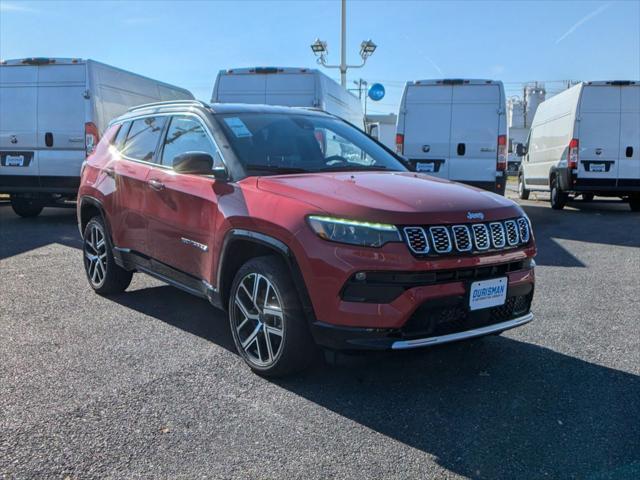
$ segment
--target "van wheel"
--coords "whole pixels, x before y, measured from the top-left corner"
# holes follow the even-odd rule
[[[630,209],[634,212],[640,212],[640,195],[633,195],[629,197],[629,203]]]
[[[238,353],[253,371],[263,376],[281,376],[301,370],[308,366],[316,351],[296,290],[288,270],[281,260],[271,255],[249,259],[239,270],[235,276],[231,289],[228,308],[231,331]]]
[[[562,191],[558,183],[557,177],[553,176],[551,182],[551,196],[550,200],[552,209],[561,210],[565,207],[568,199],[568,195]]]
[[[98,293],[103,295],[123,292],[129,285],[132,279],[133,272],[125,270],[116,264],[112,252],[112,247],[109,236],[103,220],[100,216],[94,216],[87,224],[85,228],[83,242],[83,252],[85,271],[91,287]]]
[[[592,193],[584,193],[582,194],[581,195],[582,201],[586,202],[590,202],[593,201],[594,197],[594,194]]]
[[[42,203],[36,199],[25,197],[12,195],[10,199],[12,208],[15,213],[21,217],[26,218],[30,218],[38,216],[42,211],[44,207]]]
[[[531,190],[526,189],[524,181],[524,177],[521,173],[518,177],[518,194],[519,198],[525,200],[529,199],[530,191]]]

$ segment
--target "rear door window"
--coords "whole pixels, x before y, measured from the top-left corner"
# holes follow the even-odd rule
[[[181,116],[172,117],[164,142],[161,161],[162,165],[172,167],[175,156],[188,152],[202,152],[210,154],[214,161],[214,166],[219,166],[222,164],[220,156],[217,149],[209,137],[202,124],[196,118]]]
[[[132,122],[123,150],[123,154],[130,158],[149,162],[153,161],[156,148],[164,126],[166,117],[146,117]]]

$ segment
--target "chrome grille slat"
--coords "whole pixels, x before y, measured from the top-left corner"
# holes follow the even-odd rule
[[[518,244],[520,239],[519,238],[518,228],[514,220],[509,220],[504,222],[506,233],[507,242],[510,246],[514,246]]]
[[[490,245],[488,231],[486,224],[473,224],[472,227],[475,245],[477,250],[485,250],[489,249]]]
[[[437,226],[435,227],[430,227],[429,232],[431,236],[432,245],[437,253],[448,253],[452,251],[451,239],[448,228],[441,226]]]
[[[505,244],[505,233],[503,225],[501,222],[493,222],[488,225],[491,231],[491,235],[492,243],[494,248],[504,248]]]
[[[466,253],[482,253],[488,251],[496,251],[518,247],[528,244],[531,238],[531,228],[527,217],[520,217],[501,221],[453,225],[405,226],[403,230],[406,242],[412,252],[416,255],[423,255],[446,254],[453,252]]]
[[[472,247],[471,236],[468,227],[465,225],[456,225],[452,227],[453,232],[453,236],[456,250],[462,252],[466,252],[472,250],[473,246]]]
[[[406,227],[403,229],[410,249],[417,254],[427,254],[429,251],[429,245],[426,234],[425,230],[421,227]]]
[[[518,227],[519,227],[520,239],[522,243],[528,243],[530,238],[530,233],[529,224],[526,218],[522,217],[521,217],[517,219]]]

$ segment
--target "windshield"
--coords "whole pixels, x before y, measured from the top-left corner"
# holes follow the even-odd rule
[[[338,171],[382,170],[387,171],[406,171],[405,166],[391,154],[361,131],[338,119],[326,116],[277,113],[236,113],[217,116],[236,155],[247,171],[253,174],[272,174]]]

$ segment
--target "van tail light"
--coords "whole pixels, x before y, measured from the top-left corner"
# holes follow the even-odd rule
[[[506,135],[499,135],[497,142],[497,150],[496,171],[505,171],[507,168],[507,139]]]
[[[94,151],[99,141],[99,135],[98,130],[95,124],[91,122],[87,122],[85,125],[85,146],[86,156],[91,155]]]
[[[578,153],[579,147],[579,140],[575,138],[570,141],[568,153],[568,168],[573,169],[578,169],[579,151]]]
[[[397,134],[396,137],[396,153],[400,155],[404,154],[404,135],[402,134]]]

